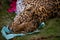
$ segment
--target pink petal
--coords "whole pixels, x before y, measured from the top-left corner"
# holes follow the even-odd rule
[[[6,10],[11,13],[13,11],[10,9]]]

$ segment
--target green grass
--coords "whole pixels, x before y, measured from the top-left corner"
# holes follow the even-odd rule
[[[40,32],[35,34],[23,36],[24,37],[15,37],[15,40],[28,40],[33,37],[39,37],[52,35],[57,36],[55,35],[60,36],[60,18],[53,18],[55,19],[51,19],[46,22],[46,25],[43,29],[42,28]],[[9,13],[7,12],[7,8],[9,8],[7,1],[7,0],[0,0],[1,1],[2,1],[2,8],[0,8],[0,31],[4,24],[5,25],[9,25],[9,24],[13,19],[15,15],[15,13]],[[2,36],[0,32],[0,38],[1,40],[5,40]],[[50,39],[53,40],[60,40],[60,38],[52,38],[54,39]],[[48,40],[50,40],[49,38]]]

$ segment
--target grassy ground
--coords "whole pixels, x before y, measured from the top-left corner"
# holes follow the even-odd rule
[[[57,36],[55,35],[60,36],[60,18],[55,18],[50,20],[49,19],[46,23],[46,26],[38,33],[36,34],[28,35],[21,37],[16,37],[15,40],[29,40],[30,38],[39,37],[52,35]],[[4,25],[8,25],[13,19],[15,15],[15,13],[9,13],[6,11],[9,6],[8,7],[7,0],[0,0],[0,1],[2,4],[0,8],[0,31],[3,26]],[[46,39],[49,40],[60,40],[60,38],[54,38],[52,39]],[[0,32],[0,38],[1,40],[5,40],[2,36]]]

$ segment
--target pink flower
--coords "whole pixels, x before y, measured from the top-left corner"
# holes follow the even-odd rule
[[[11,13],[11,12],[15,12],[16,10],[16,0],[13,0],[11,4],[10,3],[10,7],[7,11]]]
[[[10,9],[6,10],[11,13],[12,12],[14,12]]]

